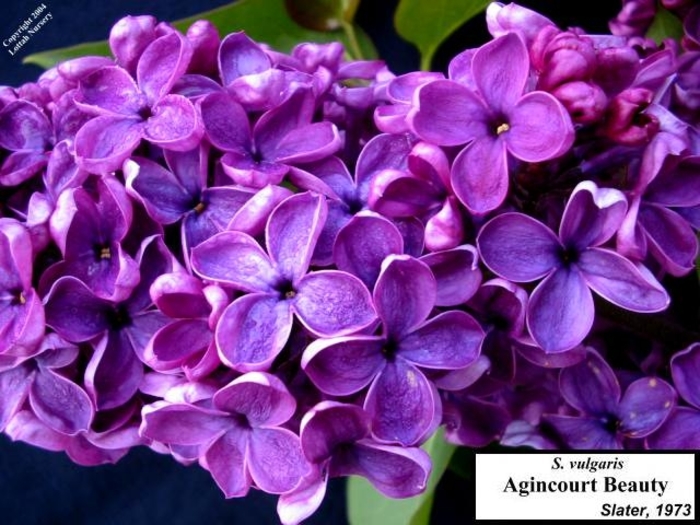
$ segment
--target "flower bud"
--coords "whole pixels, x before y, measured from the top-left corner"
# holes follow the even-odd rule
[[[551,93],[564,105],[571,116],[573,121],[578,124],[591,124],[601,120],[605,112],[608,100],[605,94],[600,87],[593,83],[580,81],[574,81],[556,87]]]
[[[193,73],[198,73],[206,75],[216,75],[218,66],[217,61],[220,39],[218,31],[214,25],[207,20],[198,20],[191,25],[187,31],[186,36],[192,45],[193,53],[188,72]]]
[[[153,16],[144,15],[142,16],[127,16],[118,21],[113,27],[110,33],[109,44],[111,50],[116,59],[117,63],[132,74],[135,72],[138,60],[143,52],[150,43],[158,37],[156,29],[157,21]]]
[[[646,144],[659,131],[659,123],[657,119],[650,115],[645,114],[644,111],[653,100],[653,93],[647,89],[639,88],[632,88],[621,93],[610,101],[606,121],[602,130],[604,135],[617,143],[630,146],[637,146]]]

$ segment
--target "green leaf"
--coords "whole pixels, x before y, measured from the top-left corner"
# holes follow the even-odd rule
[[[235,31],[245,30],[250,37],[257,41],[267,43],[276,50],[287,52],[300,42],[314,42],[321,43],[335,41],[343,42],[354,58],[369,58],[376,57],[376,51],[368,36],[357,27],[343,19],[343,23],[350,26],[353,38],[349,38],[347,29],[321,32],[304,28],[297,24],[289,15],[285,7],[285,0],[239,0],[239,1],[174,22],[175,27],[184,32],[196,20],[207,19],[215,25],[222,36]],[[32,54],[24,58],[23,62],[49,68],[61,61],[87,55],[110,56],[110,52],[107,40],[98,42],[94,42]],[[347,4],[346,12],[354,15],[353,7],[359,0],[343,0],[343,5]]]
[[[327,31],[336,30],[342,28],[343,22],[352,22],[355,14],[359,5],[359,0],[285,0],[285,4],[288,12],[293,20],[303,27],[319,31]]]
[[[652,38],[658,45],[666,38],[672,38],[680,41],[684,33],[681,20],[669,11],[658,5],[656,15],[645,37]]]
[[[491,0],[401,0],[395,13],[394,24],[399,34],[406,40],[416,45],[421,54],[421,69],[429,71],[433,56],[439,46],[446,38],[463,24],[484,10]]]
[[[425,525],[429,523],[435,489],[457,447],[448,443],[444,439],[444,433],[441,428],[421,447],[431,456],[433,467],[425,492],[412,498],[404,499],[391,499],[381,494],[364,478],[354,476],[349,479],[347,491],[348,509],[348,517],[351,525]]]

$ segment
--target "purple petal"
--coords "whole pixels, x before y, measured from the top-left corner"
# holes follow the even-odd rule
[[[306,275],[298,283],[295,296],[292,301],[292,308],[304,326],[315,335],[322,337],[330,337],[350,334],[367,327],[376,320],[376,313],[372,304],[372,299],[368,289],[358,278],[344,272],[335,270],[328,270],[314,272]]]
[[[527,325],[530,333],[534,340],[545,352],[550,353],[566,351],[576,346],[588,335],[594,321],[594,307],[592,294],[579,270],[562,268],[555,271],[542,281],[531,295],[527,310]]]
[[[441,146],[449,146],[460,145],[487,134],[487,125],[488,111],[483,102],[467,88],[451,80],[436,80],[420,87],[417,94],[418,107],[412,109],[407,118],[415,133],[423,140]]]
[[[139,60],[136,73],[138,85],[148,97],[150,102],[153,103],[159,100],[170,92],[174,84],[186,71],[192,55],[192,50],[191,46],[185,37],[176,31],[174,31],[153,41],[144,51]]]
[[[444,201],[440,210],[427,220],[425,227],[425,245],[427,249],[433,251],[447,250],[454,248],[462,242],[464,238],[464,225],[463,218],[459,201],[455,196],[451,195]]]
[[[677,353],[671,359],[670,365],[674,384],[680,396],[687,402],[697,408],[700,408],[700,383],[697,379],[700,375],[700,343],[696,343]]]
[[[291,281],[297,280],[305,274],[308,268],[316,243],[324,225],[327,213],[327,206],[324,197],[306,192],[294,195],[284,200],[271,214],[266,230],[266,236],[268,252],[279,273]]]
[[[338,269],[352,274],[360,278],[368,288],[373,288],[380,271],[382,261],[390,254],[403,254],[403,239],[400,232],[392,222],[380,215],[365,210],[356,215],[338,232],[333,249],[333,259]]]
[[[676,393],[672,386],[660,379],[652,377],[639,379],[630,384],[625,392],[619,405],[617,414],[620,419],[619,431],[628,437],[637,438],[645,437],[658,429],[668,417],[674,409],[676,400]]]
[[[442,412],[440,398],[434,385],[416,368],[402,359],[398,358],[392,362],[388,362],[371,385],[364,403],[364,408],[372,418],[372,433],[378,440],[409,446],[421,443],[436,429]]]
[[[125,330],[120,331],[110,331],[99,341],[85,371],[85,387],[93,399],[98,410],[105,410],[121,406],[131,399],[137,392],[144,374],[143,365],[139,360]]]
[[[205,278],[231,285],[243,291],[253,292],[271,291],[277,274],[271,265],[267,255],[253,238],[244,233],[226,231],[216,235],[192,249],[191,256],[191,263],[194,270]]]
[[[407,165],[407,159],[415,142],[413,137],[409,134],[396,135],[390,134],[382,134],[374,137],[365,145],[357,159],[355,177],[360,199],[366,201],[369,183],[376,172],[385,169],[405,169]]]
[[[420,494],[425,490],[431,469],[430,457],[420,448],[407,448],[380,444],[370,440],[363,440],[356,445],[352,452],[352,459],[342,464],[338,461],[333,461],[331,468],[336,475],[345,475],[356,474],[367,478],[378,491],[391,498],[405,498]]]
[[[123,163],[140,142],[143,132],[144,124],[136,118],[131,118],[114,116],[101,116],[91,120],[81,127],[75,138],[75,152],[78,165],[85,170],[103,174],[120,169]]]
[[[252,148],[251,128],[246,111],[229,94],[222,92],[209,95],[202,100],[200,105],[202,117],[208,139],[217,148],[224,151],[235,151],[243,154]]]
[[[211,309],[203,292],[203,284],[201,280],[188,274],[179,272],[163,274],[156,278],[150,288],[150,297],[161,312],[172,318],[188,318],[206,317]]]
[[[527,282],[536,280],[548,274],[560,264],[559,254],[561,247],[558,239],[551,230],[541,223],[525,214],[505,213],[493,219],[483,226],[477,238],[477,246],[483,262],[488,268],[501,277],[517,282]]]
[[[620,442],[613,433],[608,432],[605,428],[603,422],[597,418],[590,418],[554,415],[544,415],[543,420],[553,427],[568,446],[575,450],[618,450],[623,448]]]
[[[283,382],[275,376],[259,372],[250,372],[239,377],[218,391],[213,398],[213,404],[215,408],[227,412],[245,415],[249,425],[255,428],[262,427],[276,427],[284,424],[293,416],[296,409],[296,400],[289,392]]]
[[[86,341],[106,331],[109,326],[107,318],[112,309],[111,303],[98,298],[80,281],[73,277],[67,276],[59,279],[52,287],[45,300],[46,322],[63,338],[72,342],[81,342]]]
[[[21,408],[28,394],[30,386],[34,379],[35,375],[29,369],[21,365],[0,373],[0,430],[4,430],[8,423]]]
[[[285,199],[293,194],[288,188],[272,185],[264,187],[249,197],[240,207],[227,225],[226,229],[234,231],[241,231],[255,237],[260,236],[264,231],[268,219],[273,210]],[[232,195],[229,198],[229,202],[233,202]],[[232,189],[226,188],[227,190],[232,191]]]
[[[302,128],[310,124],[313,118],[314,104],[313,96],[310,89],[299,87],[285,100],[281,104],[266,112],[262,115],[253,128],[254,140],[259,153],[266,159],[271,160],[277,158],[276,150],[282,142]]]
[[[141,427],[141,434],[146,437],[166,444],[183,445],[197,445],[209,443],[216,437],[231,427],[231,423],[226,414],[219,411],[190,405],[168,404],[164,403],[145,407],[143,411],[143,419]]]
[[[568,113],[562,104],[550,94],[538,91],[529,93],[521,98],[513,108],[508,120],[509,130],[503,133],[503,137],[509,152],[515,157],[527,162],[540,162],[560,156],[570,149],[574,141],[575,135],[574,128]]]
[[[219,68],[224,86],[229,84],[234,80],[242,76],[261,73],[271,68],[271,64],[270,59],[260,46],[248,37],[243,31],[230,34],[222,40],[219,50]]]
[[[449,442],[468,447],[483,447],[501,438],[512,418],[508,412],[498,404],[471,397],[467,397],[453,403],[444,403],[445,414],[443,418],[447,420],[445,439]]]
[[[252,483],[247,463],[249,432],[236,430],[227,431],[209,447],[202,458],[203,465],[209,470],[218,486],[223,491],[226,498],[242,497],[247,494]]]
[[[111,66],[113,67],[103,67],[84,77],[80,81],[76,102],[78,106],[91,113],[116,116],[116,115],[135,116],[145,101],[132,77],[121,67]]]
[[[451,181],[455,194],[466,207],[475,214],[482,214],[495,209],[503,203],[508,193],[509,182],[506,144],[502,139],[486,135],[478,138],[466,146],[454,160],[451,176]]]
[[[482,46],[473,56],[471,65],[474,79],[480,93],[484,98],[491,109],[497,113],[508,114],[521,96],[525,88],[529,73],[529,58],[527,48],[519,36],[514,33],[508,33]]]
[[[325,497],[328,480],[328,471],[323,476],[317,467],[307,476],[291,491],[280,495],[277,506],[277,512],[281,522],[284,525],[296,525],[311,516],[321,505]]]
[[[335,125],[329,122],[318,122],[295,129],[278,142],[275,149],[274,157],[277,162],[289,164],[317,161],[329,156],[336,152],[341,147],[341,139],[338,130]]]
[[[248,467],[252,478],[258,488],[272,494],[280,494],[291,490],[300,483],[302,478],[310,473],[311,469],[302,452],[299,438],[289,430],[278,428],[270,429],[254,429],[250,438],[248,453]]]
[[[381,370],[384,365],[385,360],[381,352],[386,340],[382,338],[371,336],[354,336],[331,339],[321,339],[311,342],[304,352],[301,363],[302,368],[316,386],[326,394],[339,396],[348,395],[358,392],[367,386]]]
[[[288,302],[279,300],[277,296],[266,294],[250,294],[236,300],[223,312],[216,330],[216,341],[220,358],[227,366],[242,372],[267,369],[287,342],[292,326],[292,312]]]
[[[437,315],[403,338],[398,344],[398,351],[401,357],[414,364],[422,367],[438,369],[457,369],[465,367],[474,362],[479,354],[485,334],[480,325],[467,313],[460,311],[449,311]]]
[[[637,224],[643,228],[649,248],[654,257],[671,275],[682,276],[690,272],[694,266],[699,250],[697,237],[691,226],[685,218],[674,211],[664,207],[646,203],[641,206]]]
[[[603,244],[612,238],[619,229],[627,212],[627,202],[623,193],[615,189],[607,188],[599,188],[592,181],[585,181],[578,184],[571,194],[562,218],[560,228],[560,236],[562,241],[566,246],[582,249]]]
[[[191,150],[199,144],[204,132],[199,116],[193,104],[187,99],[180,95],[168,95],[160,99],[152,109],[153,114],[145,123],[143,133],[144,138],[157,145],[167,150],[186,151]]]
[[[577,263],[581,274],[588,286],[608,301],[628,310],[638,312],[657,312],[663,310],[668,306],[670,299],[663,287],[648,272],[642,273],[633,263],[615,252],[599,248],[592,248],[582,253]]]
[[[168,324],[155,333],[153,337],[149,342],[145,353],[148,364],[157,370],[167,370],[176,368],[193,355],[205,351],[213,340],[213,334],[206,320],[180,319]]]
[[[47,162],[47,154],[43,152],[31,151],[20,151],[9,154],[5,159],[0,167],[0,183],[4,186],[17,186],[28,180],[43,169]]]
[[[31,150],[43,151],[50,148],[53,138],[51,124],[46,116],[38,106],[25,100],[17,100],[3,107],[0,113],[0,146],[11,151]]]
[[[73,435],[89,429],[94,415],[94,409],[87,393],[75,383],[50,370],[43,370],[37,374],[29,392],[29,400],[32,408],[39,419],[52,429],[64,434]]]
[[[123,168],[126,178],[126,187],[129,194],[141,200],[150,216],[160,224],[169,224],[177,221],[186,212],[193,208],[193,203],[197,196],[192,194],[183,186],[175,175],[158,164],[150,160],[136,157],[126,161]]]
[[[700,411],[686,407],[677,407],[671,414],[659,430],[646,439],[651,449],[679,450],[677,449],[692,450],[697,450],[700,446]]]
[[[482,280],[482,274],[478,265],[478,254],[475,248],[471,246],[465,245],[453,249],[433,252],[419,259],[428,265],[436,279],[437,291],[436,306],[455,306],[467,302],[478,290]]]
[[[562,369],[559,378],[559,387],[562,395],[569,404],[585,414],[593,416],[606,416],[615,412],[621,393],[619,383],[613,371],[606,361],[596,352],[589,349],[584,360],[574,365]]]
[[[300,436],[303,451],[307,459],[313,463],[320,464],[331,458],[339,445],[354,443],[369,436],[370,417],[360,406],[332,401],[324,401],[314,406],[303,418]]]
[[[400,337],[409,332],[426,320],[435,304],[437,289],[436,281],[429,267],[424,263],[409,256],[401,255],[392,255],[387,257],[382,265],[382,270],[375,286],[373,295],[378,314],[383,323],[386,333],[394,337]]]

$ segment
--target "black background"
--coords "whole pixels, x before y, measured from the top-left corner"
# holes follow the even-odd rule
[[[196,466],[186,467],[144,448],[133,450],[116,465],[87,468],[74,465],[64,454],[48,452],[19,443],[13,443],[0,434],[0,525],[99,525],[182,525],[197,524],[258,525],[278,523],[275,510],[276,498],[257,491],[242,499],[225,500],[208,473]],[[201,0],[197,2],[182,0],[126,0],[97,2],[86,0],[46,0],[45,5],[54,18],[13,57],[0,47],[0,85],[16,86],[36,79],[42,70],[20,64],[23,57],[34,52],[106,38],[113,23],[124,15],[151,14],[162,20],[176,20],[228,3],[224,0]],[[381,55],[397,74],[418,69],[418,54],[411,45],[401,40],[393,29],[392,17],[397,1],[364,0],[357,15],[358,23],[370,34]],[[612,0],[601,10],[596,3],[544,0],[519,2],[548,16],[561,27],[576,25],[592,33],[607,33],[607,22],[619,9],[619,2]],[[468,502],[473,496],[473,483],[448,472],[438,490],[432,521],[436,524],[461,524],[471,522]],[[449,39],[436,55],[436,69],[444,70],[450,58],[463,49],[479,46],[488,40],[483,16],[478,16]],[[343,480],[333,480],[321,509],[306,524],[346,524]],[[4,3],[0,12],[0,39],[8,38],[41,2],[11,0]]]

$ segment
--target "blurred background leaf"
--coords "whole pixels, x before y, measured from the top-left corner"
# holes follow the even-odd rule
[[[446,39],[456,30],[466,22],[483,11],[491,0],[401,0],[396,11],[394,21],[397,31],[403,38],[412,43],[419,49],[421,56],[421,70],[430,70],[433,57],[439,46]]]
[[[287,10],[285,0],[239,0],[239,1],[174,22],[175,27],[184,32],[196,20],[207,19],[215,25],[222,36],[232,32],[243,30],[254,40],[268,44],[277,50],[288,52],[296,45],[302,42],[323,42],[341,41],[353,58],[376,58],[376,51],[368,36],[358,27],[353,24],[353,18],[360,0],[298,0],[292,3],[299,5],[307,3],[326,5],[326,9],[333,9],[342,23],[334,30],[320,31],[304,27],[295,21]],[[109,43],[105,40],[98,42],[90,42],[73,46],[36,53],[25,57],[23,63],[34,64],[47,69],[61,61],[81,56],[91,55],[110,56]]]

